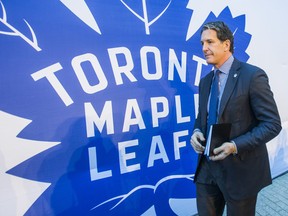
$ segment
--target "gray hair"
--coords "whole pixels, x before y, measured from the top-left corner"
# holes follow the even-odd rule
[[[202,33],[202,32],[208,29],[212,29],[212,30],[216,31],[217,35],[217,37],[220,41],[225,42],[223,41],[229,40],[230,42],[230,50],[228,50],[232,53],[234,53],[234,38],[233,34],[229,28],[224,22],[220,21],[214,21],[216,22],[211,22],[204,24],[201,30],[201,35]]]

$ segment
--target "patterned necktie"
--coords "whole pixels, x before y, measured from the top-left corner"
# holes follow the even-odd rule
[[[217,121],[218,110],[219,96],[219,77],[220,71],[218,70],[216,70],[212,83],[210,95],[209,111],[207,125],[207,131],[209,131],[211,125],[216,123]]]

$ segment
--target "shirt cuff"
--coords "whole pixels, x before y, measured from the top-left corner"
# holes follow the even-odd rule
[[[238,151],[236,143],[232,140],[231,142],[234,146],[234,150],[233,155],[239,154],[238,153]]]

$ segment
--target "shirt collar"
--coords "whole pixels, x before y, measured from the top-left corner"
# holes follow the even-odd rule
[[[229,74],[229,72],[233,63],[234,59],[233,55],[231,55],[227,60],[219,69],[220,71],[226,74]],[[215,71],[217,70],[215,67]]]

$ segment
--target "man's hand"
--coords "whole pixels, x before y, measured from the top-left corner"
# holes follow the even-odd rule
[[[231,154],[235,153],[236,151],[236,147],[234,143],[230,142],[227,142],[223,143],[220,147],[216,148],[213,150],[214,156],[212,156],[211,155],[210,160],[215,161],[222,160],[224,159]]]
[[[205,140],[203,133],[199,131],[195,131],[192,135],[190,141],[191,144],[196,153],[200,153],[199,154],[204,152],[205,148],[205,147],[201,145],[201,142],[204,142]]]

